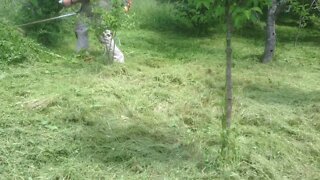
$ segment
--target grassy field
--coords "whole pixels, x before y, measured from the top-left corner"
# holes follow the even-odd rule
[[[320,46],[320,33],[318,29],[301,29],[299,42],[295,44],[295,36],[297,29],[285,26],[278,26],[279,42],[275,61],[267,65],[259,63],[259,57],[263,51],[263,31],[241,32],[234,37],[234,120],[232,124],[231,149],[225,158],[221,158],[221,117],[223,113],[225,75],[224,33],[216,33],[203,37],[196,37],[165,31],[158,31],[151,28],[136,28],[117,32],[121,42],[121,47],[126,55],[126,64],[106,64],[100,47],[94,43],[89,55],[80,56],[73,53],[73,43],[67,39],[64,47],[50,50],[47,58],[14,65],[0,65],[0,179],[172,179],[320,179]]]

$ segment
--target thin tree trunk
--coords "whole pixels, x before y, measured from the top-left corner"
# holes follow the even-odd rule
[[[271,62],[274,56],[276,45],[276,25],[275,23],[276,19],[277,1],[278,0],[272,0],[272,3],[271,8],[270,6],[268,10],[267,25],[266,29],[267,35],[267,36],[264,53],[262,60],[263,63],[267,63]]]
[[[227,28],[226,43],[227,47],[226,48],[226,108],[225,106],[226,110],[225,109],[226,120],[225,125],[227,129],[229,129],[231,125],[232,119],[232,98],[233,100],[232,91],[232,66],[232,49],[231,45],[232,31],[233,26],[232,25],[232,16],[230,10],[230,4],[229,0],[226,0],[226,24]]]

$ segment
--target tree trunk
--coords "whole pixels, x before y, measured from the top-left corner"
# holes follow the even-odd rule
[[[266,29],[267,35],[267,36],[264,53],[262,60],[263,63],[269,63],[273,59],[275,51],[276,45],[276,25],[275,23],[276,19],[277,1],[278,0],[272,0],[272,3],[271,8],[270,6],[268,10],[267,25]]]
[[[228,130],[230,128],[232,120],[232,98],[233,100],[232,93],[232,68],[232,49],[231,45],[232,31],[233,26],[232,25],[232,16],[230,10],[230,4],[229,0],[226,0],[226,24],[227,28],[226,43],[227,47],[226,48],[226,107],[225,111],[226,119],[225,126]]]

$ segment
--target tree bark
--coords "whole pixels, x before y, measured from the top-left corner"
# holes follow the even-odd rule
[[[226,102],[225,113],[226,119],[225,126],[228,130],[231,126],[232,118],[232,107],[233,101],[232,103],[233,98],[232,91],[233,86],[232,79],[232,49],[231,42],[233,25],[232,24],[232,16],[230,10],[230,1],[228,0],[226,0],[226,12],[225,10],[226,16],[226,24],[227,28],[226,41]]]
[[[272,4],[271,7],[268,8],[268,13],[266,29],[267,35],[264,53],[262,60],[263,63],[268,63],[272,61],[276,48],[276,23],[275,25],[276,18],[277,4],[277,0],[272,0]]]

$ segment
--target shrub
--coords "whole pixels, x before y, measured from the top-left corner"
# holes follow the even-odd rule
[[[167,2],[159,2],[155,0],[144,1],[142,0],[135,0],[134,5],[133,12],[130,13],[130,16],[134,16],[134,20],[139,27],[143,28],[147,28],[161,30],[176,30],[178,31],[182,29],[183,30],[190,29],[192,25],[190,23],[180,16],[177,16],[175,8],[173,3]]]
[[[174,2],[175,10],[175,14],[185,19],[188,23],[192,24],[194,30],[195,30],[200,33],[202,32],[206,32],[213,23],[214,18],[212,8],[208,8],[203,5],[198,6],[195,2],[195,0],[177,0]]]
[[[39,45],[35,43],[31,40],[23,37],[22,33],[15,27],[11,25],[10,24],[10,23],[2,19],[0,19],[0,52],[0,63],[3,64],[13,64],[20,63],[24,62],[28,60],[38,59],[38,58],[44,50]]]
[[[201,34],[206,32],[213,25],[216,20],[213,16],[213,9],[208,8],[202,5],[200,6],[196,6],[195,0],[151,0],[147,1],[139,0],[134,0],[134,7],[135,17],[140,25],[144,28],[150,28],[160,30],[171,30],[183,32],[189,32],[195,34]]]
[[[62,8],[56,0],[26,0],[20,9],[17,15],[18,17],[17,19],[19,23],[25,23],[52,17],[57,16]],[[47,22],[23,27],[27,35],[33,37],[39,42],[45,45],[49,46],[54,45],[58,42],[59,38],[59,33],[61,30],[61,22],[58,20]]]

